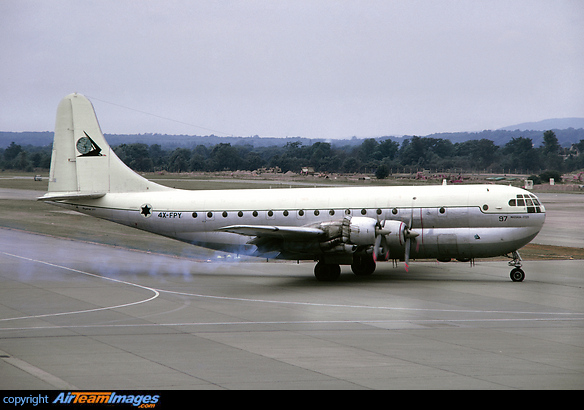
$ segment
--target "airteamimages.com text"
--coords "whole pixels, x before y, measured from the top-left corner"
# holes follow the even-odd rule
[[[50,405],[52,407],[61,405],[68,406],[97,405],[101,404],[106,405],[127,405],[139,408],[155,408],[160,402],[160,394],[144,394],[111,392],[93,391],[69,391],[67,392],[52,392],[49,394],[40,393],[34,394],[22,394],[22,392],[4,392],[1,402],[2,406],[29,407],[33,407]]]

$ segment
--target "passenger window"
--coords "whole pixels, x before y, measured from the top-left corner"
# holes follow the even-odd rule
[[[512,199],[510,200],[509,201],[509,206],[516,206],[516,199]]]
[[[525,206],[525,202],[524,199],[518,199],[517,202],[517,206]]]

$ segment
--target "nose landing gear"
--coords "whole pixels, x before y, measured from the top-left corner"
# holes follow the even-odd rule
[[[517,251],[513,251],[511,255],[512,256],[506,255],[514,260],[508,262],[509,266],[514,266],[510,273],[510,277],[513,282],[522,282],[525,278],[525,272],[521,269],[522,263],[522,259]]]

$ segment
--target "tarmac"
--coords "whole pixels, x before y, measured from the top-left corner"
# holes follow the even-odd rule
[[[318,282],[313,276],[313,263],[250,261],[231,258],[222,262],[148,252],[0,227],[0,389],[55,390],[171,390],[179,389],[270,390],[460,389],[499,390],[584,389],[584,265],[582,260],[524,261],[525,282],[511,283],[507,261],[480,261],[471,267],[469,263],[413,262],[407,274],[402,264],[382,263],[371,277],[357,277],[345,266],[339,282]],[[534,242],[584,248],[584,236],[577,224],[584,209],[584,195],[539,194],[548,211],[546,225]]]

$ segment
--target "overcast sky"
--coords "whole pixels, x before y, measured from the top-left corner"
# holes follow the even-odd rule
[[[53,131],[57,105],[63,96],[76,91],[91,98],[104,133],[145,133],[252,136],[297,136],[326,139],[396,135],[426,135],[437,132],[476,131],[556,117],[584,117],[584,2],[580,0],[380,0],[348,1],[292,0],[164,0],[150,1],[108,0],[0,0],[0,131]]]

